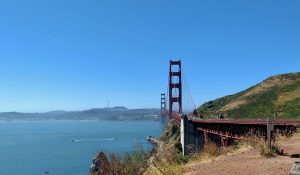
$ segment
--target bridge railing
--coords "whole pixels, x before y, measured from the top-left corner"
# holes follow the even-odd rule
[[[200,119],[191,118],[191,121],[195,123],[199,123],[216,124],[238,124],[255,125],[267,125],[267,120],[255,120],[251,119],[247,120],[240,120],[222,119],[204,119],[198,120]],[[274,125],[285,125],[300,126],[300,120],[274,120]]]

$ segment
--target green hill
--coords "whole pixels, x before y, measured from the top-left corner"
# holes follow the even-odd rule
[[[51,120],[94,120],[98,121],[105,120],[130,121],[141,120],[160,120],[160,115],[159,117],[160,109],[128,109],[124,107],[114,107],[112,108],[93,108],[88,110],[80,111],[66,111],[60,110],[43,113],[31,113],[9,112],[0,112],[0,121],[12,121],[17,120],[28,121]]]
[[[300,118],[300,72],[295,73],[291,73],[278,75],[270,77],[258,84],[238,93],[231,95],[226,96],[212,101],[207,102],[200,106],[197,110],[201,117],[208,118],[214,118],[218,116],[222,115],[226,118],[238,119],[239,118],[265,118],[273,116],[279,119],[287,119]]]

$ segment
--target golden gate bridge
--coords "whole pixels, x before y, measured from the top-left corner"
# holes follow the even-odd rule
[[[193,113],[184,114],[182,103],[183,98],[182,87],[183,83],[182,78],[182,64],[181,60],[177,61],[170,60],[169,67],[168,95],[161,93],[161,116],[168,116],[169,120],[174,120],[180,126],[182,150],[184,155],[188,154],[192,151],[188,149],[193,147],[193,150],[198,152],[202,149],[203,145],[211,141],[216,141],[221,146],[228,146],[234,139],[242,139],[251,132],[260,133],[267,139],[270,144],[273,137],[272,133],[276,130],[279,131],[291,131],[300,126],[300,120],[274,120],[273,118],[269,118],[266,120],[256,119],[258,120],[220,119],[205,119]],[[173,108],[176,103],[177,108]]]

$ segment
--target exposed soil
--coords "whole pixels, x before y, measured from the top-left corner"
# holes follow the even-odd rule
[[[286,102],[291,101],[297,98],[300,98],[300,89],[296,89],[295,91],[284,93],[279,95],[278,100],[277,98],[277,103],[278,105],[282,105]]]
[[[260,155],[259,150],[254,149],[248,150],[244,152],[230,155],[222,157],[207,163],[202,163],[190,165],[185,168],[186,175],[226,175],[224,174],[233,175],[242,175],[240,174],[249,175],[287,175],[292,168],[295,161],[300,159],[298,158],[292,158],[291,155],[295,155],[300,154],[300,136],[298,135],[290,139],[280,142],[280,146],[284,149],[285,156],[277,156],[276,158],[272,158],[268,159]]]

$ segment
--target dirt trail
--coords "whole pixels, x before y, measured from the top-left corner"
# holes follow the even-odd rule
[[[249,150],[242,153],[229,155],[207,163],[201,163],[187,166],[185,169],[186,175],[232,175],[287,175],[290,171],[293,166],[294,162],[300,158],[291,158],[290,154],[291,155],[296,154],[300,154],[300,136],[298,135],[289,140],[280,143],[281,149],[282,147],[287,155],[285,156],[279,156],[275,158],[267,159],[259,154],[259,150]]]

